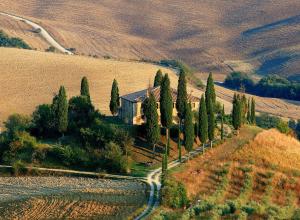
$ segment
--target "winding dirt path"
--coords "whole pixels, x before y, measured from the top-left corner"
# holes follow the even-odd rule
[[[0,12],[0,16],[1,15],[12,18],[13,19],[24,22],[32,27],[33,27],[34,30],[40,30],[39,34],[52,46],[61,52],[69,55],[73,55],[74,54],[70,51],[66,49],[55,40],[43,27],[27,19],[14,15],[3,12]]]

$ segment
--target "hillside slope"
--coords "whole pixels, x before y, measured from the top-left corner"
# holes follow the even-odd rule
[[[292,219],[299,209],[300,189],[300,181],[299,177],[300,169],[300,165],[298,161],[300,154],[300,142],[293,138],[280,133],[276,130],[261,130],[255,127],[243,127],[239,135],[227,140],[225,143],[210,150],[205,154],[189,162],[172,174],[174,178],[185,185],[193,205],[189,213],[193,213],[202,219],[208,219],[213,216],[218,220],[221,215],[225,219],[246,219],[245,216],[249,219],[268,219],[272,217],[276,219]]]
[[[147,88],[150,82],[152,84],[156,71],[161,67],[149,64],[133,62],[126,62],[65,55],[27,50],[4,48],[0,48],[0,80],[1,84],[0,91],[0,121],[6,120],[8,114],[17,113],[30,114],[37,105],[44,103],[51,103],[54,93],[58,91],[60,85],[65,85],[68,97],[80,94],[80,81],[83,76],[87,76],[90,86],[91,97],[94,104],[102,113],[109,114],[109,103],[111,86],[114,78],[118,80],[120,92],[121,95]],[[176,87],[177,79],[175,73],[168,69],[162,68],[163,72],[169,72],[173,87]]]
[[[58,89],[60,85],[65,85],[68,93],[68,97],[78,95],[80,90],[80,81],[83,76],[87,76],[90,82],[90,87],[92,99],[96,107],[105,114],[109,114],[109,110],[108,105],[110,97],[111,84],[114,78],[118,80],[121,95],[144,89],[152,82],[157,69],[162,68],[164,73],[169,73],[171,80],[171,86],[177,89],[177,76],[172,70],[145,63],[98,59],[80,56],[70,56],[58,54],[34,51],[5,48],[0,48],[0,82],[2,86],[0,88],[0,121],[5,120],[9,114],[16,113],[30,114],[38,104],[51,102],[53,95]],[[300,118],[299,103],[285,100],[256,97],[257,101],[257,111],[270,113],[288,118]],[[225,110],[228,115],[231,111],[231,101],[233,93],[231,90],[225,90],[217,85],[216,89],[219,101],[225,105]],[[188,92],[196,96],[200,97],[204,92],[190,86],[189,85]]]
[[[10,13],[14,13],[41,23],[67,48],[75,47],[79,53],[89,54],[106,55],[117,57],[135,59],[146,58],[158,60],[165,58],[181,59],[195,67],[201,72],[211,71],[224,73],[229,72],[234,68],[249,71],[256,70],[261,73],[277,73],[297,78],[300,68],[297,64],[299,60],[299,46],[298,33],[300,21],[299,16],[300,2],[292,0],[283,1],[279,0],[237,0],[229,1],[191,0],[185,1],[175,0],[155,0],[139,1],[123,0],[109,1],[79,0],[75,1],[69,0],[52,1],[38,0],[29,0],[25,2],[20,0],[2,0],[0,4],[1,10]]]

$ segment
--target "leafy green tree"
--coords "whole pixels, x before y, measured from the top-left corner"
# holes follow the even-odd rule
[[[184,123],[184,138],[185,148],[188,153],[193,149],[194,138],[195,136],[194,132],[193,115],[191,108],[191,104],[189,103],[188,105],[186,102],[186,111]]]
[[[256,112],[255,107],[255,100],[256,99],[252,98],[251,103],[251,124],[255,124],[256,123],[256,119],[255,110]]]
[[[181,69],[178,82],[177,97],[176,103],[176,107],[178,114],[179,119],[178,130],[178,145],[179,157],[179,161],[181,161],[181,129],[182,121],[184,118],[185,114],[185,110],[187,103],[187,96],[186,79],[186,75],[184,71],[182,70]]]
[[[54,99],[54,112],[56,120],[56,127],[57,131],[63,135],[67,130],[68,126],[68,102],[65,88],[63,87],[65,86],[61,86],[58,94]]]
[[[225,139],[224,138],[224,115],[225,117],[224,104],[221,112],[221,140]]]
[[[170,81],[167,73],[165,75],[162,82],[160,94],[160,104],[161,122],[162,126],[166,128],[167,143],[166,150],[167,154],[169,154],[170,137],[169,130],[170,129],[172,125],[173,115],[173,105],[171,91],[170,85]]]
[[[146,135],[147,142],[153,146],[153,155],[155,155],[155,146],[159,140],[160,138],[160,128],[158,122],[158,115],[157,110],[155,97],[154,97],[153,93],[150,93],[150,97],[149,98],[145,100],[145,103],[144,108],[143,108],[146,119],[145,127]]]
[[[86,96],[90,99],[89,85],[87,77],[83,77],[81,81],[81,90],[80,92],[81,96]]]
[[[155,76],[154,83],[154,87],[162,86],[161,85],[163,77],[163,75],[161,69],[159,69],[156,74]]]
[[[203,151],[204,153],[205,145],[206,141],[207,143],[208,135],[208,119],[206,107],[206,104],[205,99],[203,94],[200,101],[199,114],[199,130],[198,128],[199,133],[198,135],[200,140],[203,145]]]
[[[118,84],[115,78],[113,81],[111,92],[111,96],[110,105],[109,105],[111,113],[115,116],[118,112],[118,111],[120,104],[119,91]]]
[[[54,113],[53,113],[51,105],[47,104],[43,104],[36,107],[36,109],[33,113],[32,117],[33,127],[33,133],[37,135],[38,136],[48,137],[53,135],[55,132],[55,122],[54,124],[55,117]]]
[[[83,128],[89,127],[94,120],[95,118],[95,112],[94,107],[87,96],[75,96],[77,97],[72,97],[69,101],[69,115],[68,113],[69,121],[69,128],[74,132],[79,132],[80,129]]]
[[[19,114],[14,114],[9,116],[6,122],[4,122],[4,125],[9,136],[9,138],[14,138],[18,132],[23,132],[28,131],[31,126],[31,119],[30,117]]]
[[[210,98],[209,104],[208,121],[208,136],[210,143],[211,149],[212,147],[212,143],[214,139],[215,133],[215,120],[214,105],[212,100]]]
[[[210,107],[209,101],[211,100],[213,105],[215,105],[216,101],[216,95],[214,85],[213,76],[212,78],[212,73],[210,73],[208,78],[207,81],[206,89],[205,94],[206,106],[207,112],[208,112],[212,111],[208,108]]]

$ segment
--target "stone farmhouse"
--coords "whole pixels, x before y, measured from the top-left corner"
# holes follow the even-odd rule
[[[140,125],[145,122],[145,118],[142,109],[142,104],[147,97],[148,97],[149,91],[153,93],[155,97],[157,104],[157,109],[159,117],[160,115],[160,108],[159,110],[160,105],[159,101],[160,97],[160,87],[156,87],[148,89],[147,89],[128,94],[120,97],[120,107],[118,116],[126,123],[134,125]],[[173,113],[174,123],[178,123],[178,119],[176,107],[177,91],[178,90],[172,89],[171,90],[173,105]],[[194,111],[198,111],[200,100],[200,99],[189,94],[188,97],[189,102],[191,102],[193,112]]]

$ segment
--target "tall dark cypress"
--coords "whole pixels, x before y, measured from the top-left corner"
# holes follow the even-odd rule
[[[118,112],[118,111],[120,104],[119,91],[118,84],[115,78],[113,81],[111,92],[111,96],[110,105],[109,105],[111,113],[115,116]]]
[[[212,100],[210,98],[209,103],[209,107],[208,111],[209,109],[208,116],[208,136],[210,143],[211,149],[212,147],[212,143],[214,139],[215,135],[215,120],[214,105]]]
[[[187,96],[186,79],[186,75],[184,71],[182,70],[181,69],[178,81],[177,98],[176,103],[176,107],[178,115],[179,120],[178,127],[178,147],[179,157],[179,161],[181,161],[181,128],[182,122],[184,118],[185,114],[185,109],[187,102]]]
[[[172,125],[173,115],[173,103],[172,98],[170,85],[170,81],[167,73],[165,75],[163,78],[160,93],[160,104],[161,122],[162,126],[166,128],[167,143],[166,150],[167,154],[169,154],[169,150],[170,138],[169,129],[170,129]]]
[[[241,100],[239,95],[234,94],[233,100],[232,119],[232,123],[235,130],[239,130],[239,129],[241,126],[242,110],[241,104]]]
[[[162,71],[159,69],[156,74],[155,76],[154,83],[154,87],[161,86],[161,84],[163,77]]]
[[[154,96],[151,92],[149,98],[145,100],[145,104],[143,108],[146,119],[145,128],[146,132],[146,136],[147,142],[153,146],[153,152],[155,155],[155,146],[159,140],[160,138],[160,128],[158,122],[158,115],[157,110],[155,97]]]
[[[252,98],[251,103],[251,123],[254,124],[256,123],[256,119],[255,112],[256,111],[255,108],[255,100],[256,99]]]
[[[186,104],[186,113],[184,123],[184,138],[185,148],[188,153],[193,149],[194,137],[195,137],[194,132],[193,116],[191,108],[191,104],[189,103],[190,104]],[[188,157],[189,159],[189,156]]]
[[[87,77],[83,77],[81,81],[81,88],[80,92],[81,96],[85,96],[88,97],[89,100],[90,98],[89,86],[88,82]]]
[[[252,124],[251,119],[251,102],[249,97],[248,101],[247,116],[247,122],[250,124]]]
[[[209,100],[211,100],[214,106],[216,102],[216,95],[214,85],[213,76],[212,78],[212,73],[210,73],[208,78],[207,81],[206,89],[205,94],[206,106],[207,112],[211,111],[209,109],[210,105],[209,104]]]
[[[64,87],[65,86],[61,86],[59,90],[59,92],[55,100],[56,104],[55,108],[56,121],[57,127],[57,131],[63,135],[67,130],[68,124],[68,103],[66,91]]]
[[[206,107],[206,104],[205,99],[203,94],[200,101],[199,112],[199,123],[198,136],[200,140],[203,145],[203,153],[205,148],[205,143],[207,142],[208,136],[208,119]]]
[[[221,112],[221,140],[225,139],[224,138],[224,117],[225,117],[224,104]]]
[[[241,123],[244,124],[246,123],[246,115],[248,110],[247,99],[245,95],[243,94],[241,97]]]

